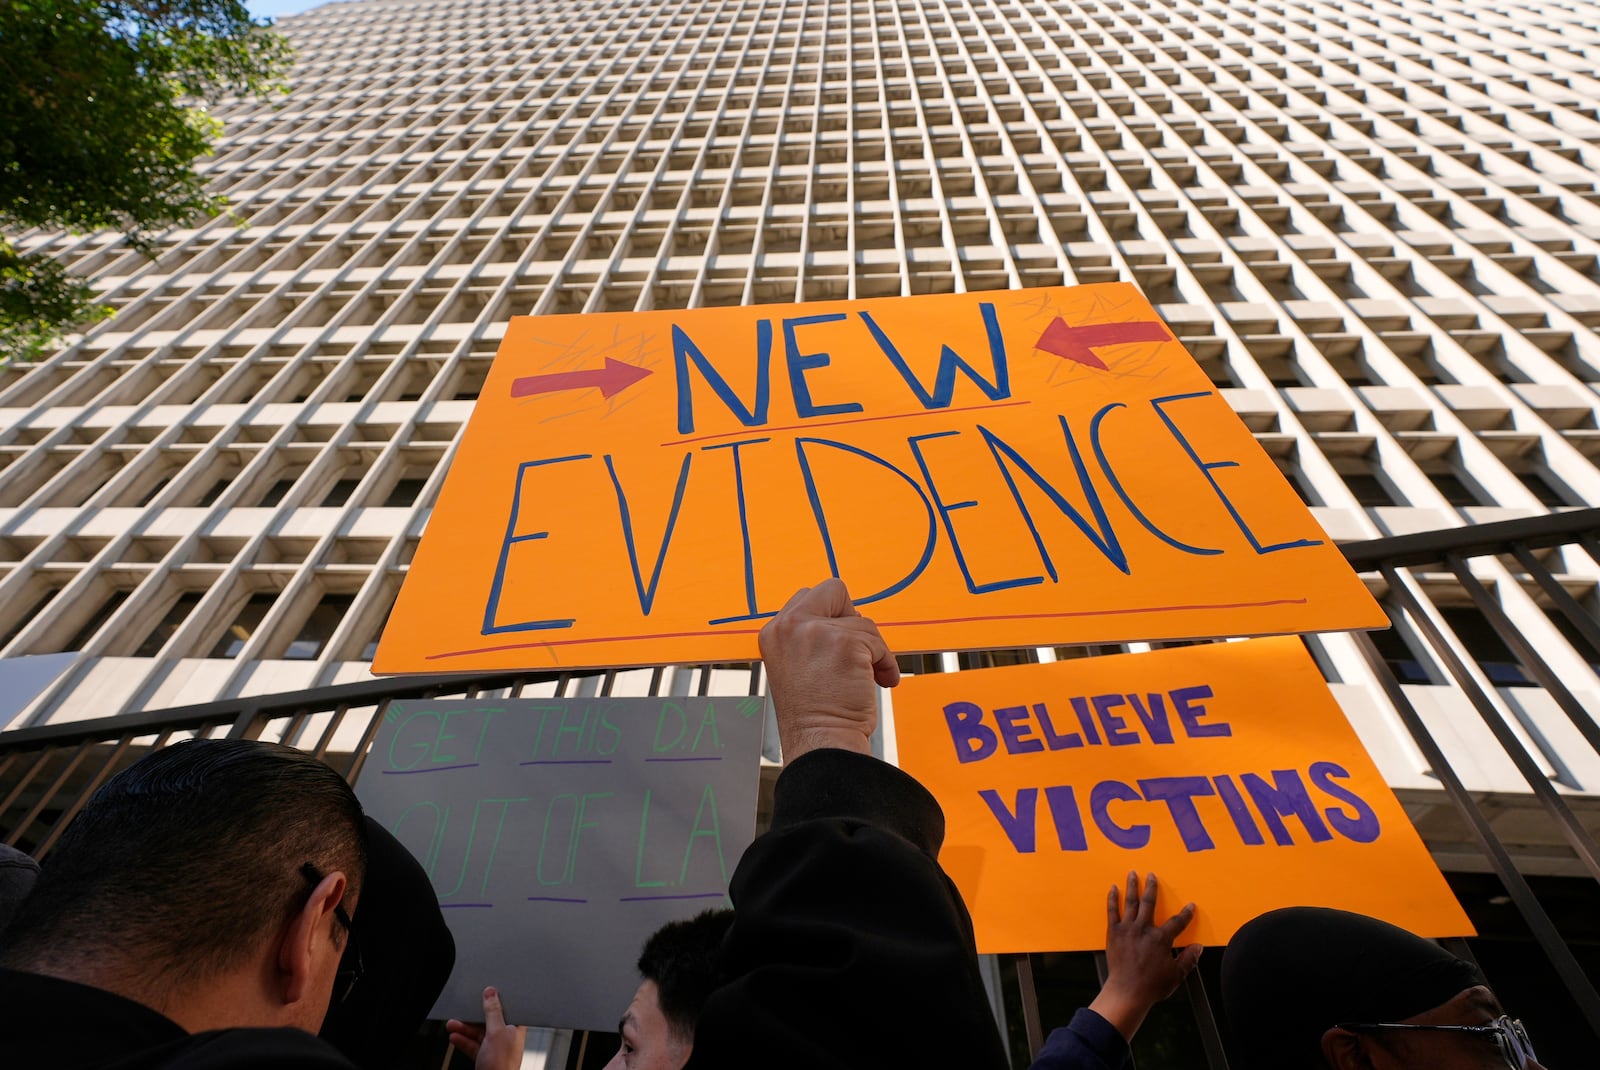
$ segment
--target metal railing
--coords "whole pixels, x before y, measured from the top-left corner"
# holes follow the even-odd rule
[[[1483,666],[1440,622],[1424,585],[1446,583],[1482,616],[1529,682],[1540,686],[1595,755],[1600,755],[1600,712],[1579,693],[1600,694],[1600,620],[1573,591],[1593,584],[1571,576],[1600,569],[1600,509],[1585,509],[1477,526],[1370,540],[1342,547],[1350,563],[1369,578],[1395,621],[1402,621],[1442,671],[1442,680],[1459,693],[1510,762],[1560,841],[1600,890],[1600,845],[1574,804],[1586,793],[1558,787],[1529,747]],[[283,740],[325,759],[354,781],[388,702],[406,698],[533,694],[609,694],[619,674],[532,673],[388,679],[0,732],[0,839],[43,858],[61,831],[103,781],[147,751],[196,734]],[[1469,785],[1379,646],[1365,633],[1354,640],[1381,693],[1429,767],[1431,776],[1515,910],[1560,989],[1576,1008],[1589,1044],[1600,1041],[1600,998],[1593,976],[1600,950],[1586,969],[1575,938],[1559,924],[1494,826],[1493,802]],[[1213,1009],[1216,997],[1214,968],[1198,972],[1186,988],[1189,1025],[1179,1030],[1181,1055],[1135,1045],[1143,1064],[1228,1066]],[[1506,611],[1493,586],[1513,583],[1555,622],[1589,668],[1585,680],[1562,672]],[[1019,1062],[1053,1021],[1041,1021],[1036,982],[1049,956],[1013,959],[1002,968]],[[648,682],[649,693],[708,688],[711,670],[656,669]],[[1553,551],[1583,554],[1592,562],[1564,580],[1543,558]],[[759,667],[750,666],[748,694],[759,690]],[[1472,942],[1450,941],[1451,950],[1471,956]]]

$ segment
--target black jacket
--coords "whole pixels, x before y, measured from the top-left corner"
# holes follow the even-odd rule
[[[971,922],[956,889],[934,859],[945,831],[942,812],[930,793],[908,775],[870,756],[820,749],[794,760],[777,780],[771,829],[747,849],[730,883],[736,916],[723,947],[723,985],[713,993],[697,1024],[689,1070],[727,1067],[806,1068],[960,1067],[964,1070],[1007,1070],[1008,1059],[981,982]]]
[[[67,1070],[267,1070],[271,1068],[304,1068],[308,1070],[354,1070],[334,1048],[297,1029],[231,1029],[188,1035],[179,1025],[141,1004],[95,988],[40,975],[0,969],[0,1061],[7,1067]]]

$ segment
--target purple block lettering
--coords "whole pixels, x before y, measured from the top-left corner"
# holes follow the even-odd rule
[[[1309,769],[1310,778],[1318,788],[1354,809],[1357,813],[1353,818],[1337,807],[1327,807],[1322,811],[1332,828],[1346,838],[1359,843],[1371,843],[1379,837],[1381,830],[1379,819],[1370,805],[1348,788],[1332,783],[1333,778],[1349,779],[1351,774],[1335,763],[1323,761],[1312,764]]]
[[[1264,778],[1252,773],[1241,774],[1241,782],[1255,803],[1276,843],[1282,846],[1292,845],[1294,841],[1282,819],[1292,814],[1300,820],[1312,842],[1325,842],[1332,839],[1332,835],[1320,816],[1298,771],[1290,769],[1272,771],[1273,782],[1269,784]]]
[[[944,706],[944,712],[958,759],[962,763],[981,760],[994,754],[998,747],[998,738],[994,730],[982,724],[984,710],[980,707],[970,702],[955,702]]]
[[[1016,812],[1012,813],[995,789],[983,789],[979,793],[994,815],[1016,850],[1020,853],[1034,853],[1036,841],[1036,821],[1038,789],[1030,787],[1018,790]]]
[[[1212,689],[1205,685],[1175,689],[1170,693],[1176,713],[1190,738],[1227,737],[1232,735],[1231,727],[1225,723],[1201,724],[1200,719],[1208,715],[1205,707],[1197,704],[1199,700],[1215,697]]]
[[[1011,754],[1042,752],[1045,748],[1042,741],[1033,737],[1031,733],[1032,726],[1026,719],[1029,711],[1025,705],[995,709],[993,712],[1007,751]]]
[[[1209,780],[1201,775],[1142,779],[1137,783],[1146,800],[1166,803],[1187,851],[1196,852],[1214,849],[1215,844],[1205,828],[1194,801],[1196,796],[1210,796],[1216,794]]]
[[[1140,738],[1137,733],[1127,729],[1126,721],[1120,716],[1111,712],[1112,707],[1126,705],[1125,697],[1119,694],[1095,695],[1092,700],[1095,713],[1105,732],[1106,742],[1113,747],[1140,743]]]
[[[1102,833],[1115,845],[1128,849],[1137,849],[1146,846],[1150,840],[1151,832],[1149,825],[1120,826],[1109,816],[1108,808],[1112,801],[1142,801],[1142,796],[1130,786],[1119,781],[1109,780],[1098,783],[1091,791],[1090,804],[1091,815]]]

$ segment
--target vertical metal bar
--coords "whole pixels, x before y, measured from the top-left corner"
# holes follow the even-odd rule
[[[1444,663],[1447,670],[1528,784],[1546,811],[1561,829],[1578,856],[1596,880],[1600,880],[1600,848],[1549,781],[1457,654],[1394,567],[1386,565],[1381,569],[1389,583],[1391,596],[1398,600],[1410,614],[1437,658]]]
[[[1487,859],[1539,945],[1580,1008],[1592,1032],[1600,1038],[1600,995],[1595,989],[1480,809],[1479,809],[1369,636],[1361,632],[1353,633],[1357,645],[1380,686]]]
[[[1219,1029],[1200,973],[1197,969],[1191,971],[1185,979],[1185,992],[1190,1004],[1192,1014],[1200,1034],[1202,1044],[1210,1070],[1228,1070],[1228,1063]]]
[[[283,742],[289,746],[296,746],[295,741],[307,721],[309,713],[308,709],[302,707],[293,713],[283,732]]]
[[[49,757],[55,753],[56,748],[47,746],[41,750],[31,766],[3,801],[0,801],[0,816],[4,815],[17,800]],[[13,844],[15,836],[6,841]]]
[[[350,765],[344,774],[347,782],[354,784],[359,776],[372,742],[381,724],[385,713],[394,700],[384,699],[376,706],[369,722],[353,752]]]
[[[323,731],[311,753],[320,760],[326,760],[327,750],[349,709],[349,705],[345,703],[339,703],[333,710],[328,724]]]
[[[1030,1061],[1036,1058],[1043,1043],[1043,1031],[1032,962],[1030,953],[1022,953],[1014,956],[1020,989],[1022,1013]]]
[[[1579,537],[1577,541],[1589,555],[1596,565],[1600,567],[1600,539],[1592,534],[1586,534]]]
[[[12,830],[6,841],[9,845],[15,846],[52,801],[81,762],[95,741],[85,740],[79,744],[75,751],[48,788],[42,793],[39,799],[18,825]]]
[[[1543,564],[1538,561],[1529,548],[1519,543],[1512,551],[1523,568],[1546,594],[1562,614],[1590,645],[1596,654],[1600,654],[1600,622],[1590,615]]]
[[[119,761],[129,748],[132,736],[124,735],[101,764],[98,770],[76,797],[70,806],[63,811],[54,824],[49,834],[33,851],[33,857],[38,861],[43,861],[44,857],[55,844],[67,827],[92,796],[111,774]]]
[[[576,1052],[576,1057],[573,1063],[574,1070],[582,1070],[590,1035],[588,1030],[582,1030],[581,1037]]]
[[[1600,727],[1567,686],[1553,670],[1521,630],[1514,625],[1498,602],[1472,573],[1467,563],[1453,555],[1448,562],[1457,578],[1494,630],[1512,651],[1523,668],[1546,690],[1594,750],[1600,754]]]

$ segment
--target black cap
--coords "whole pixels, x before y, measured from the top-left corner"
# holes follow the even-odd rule
[[[1250,921],[1237,932],[1225,950],[1221,965],[1222,996],[1230,1042],[1230,1064],[1238,1070],[1291,1070],[1322,1065],[1321,1038],[1328,1029],[1343,1022],[1399,1022],[1446,1003],[1461,992],[1485,982],[1477,967],[1453,956],[1434,943],[1388,923],[1359,914],[1319,907],[1292,907],[1269,912]]]

